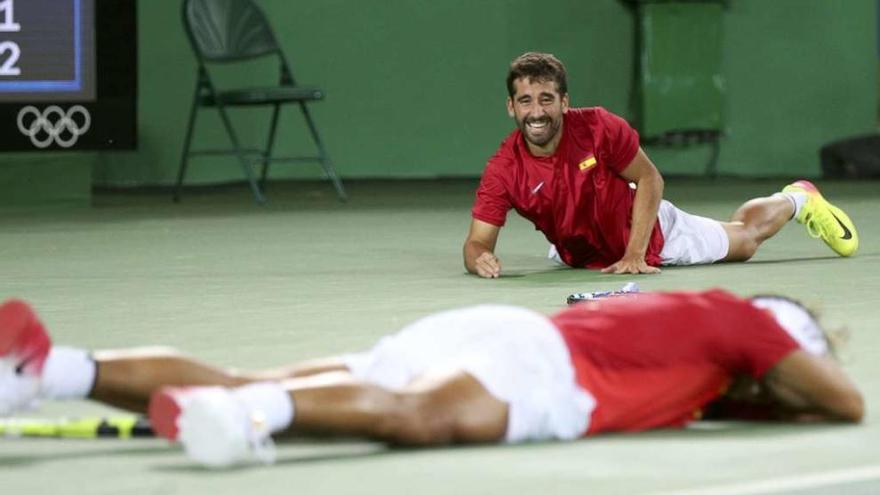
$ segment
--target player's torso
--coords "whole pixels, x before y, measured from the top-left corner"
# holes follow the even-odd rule
[[[586,130],[579,132],[570,126],[563,129],[564,134],[556,153],[549,157],[535,157],[529,154],[521,135],[517,136],[511,173],[510,197],[517,212],[534,223],[560,251],[565,261],[571,266],[584,266],[589,260],[613,251],[612,257],[622,253],[625,248],[634,193],[627,182],[603,163],[601,154],[596,151],[591,134]]]
[[[650,294],[637,296],[629,302],[612,300],[581,303],[552,317],[568,345],[579,383],[596,398],[597,406],[591,418],[589,434],[611,431],[636,431],[653,428],[681,426],[698,417],[703,407],[722,394],[732,379],[729,355],[734,354],[727,338],[735,329],[719,328],[726,310],[722,306],[728,299],[699,295]],[[737,303],[731,299],[730,311],[735,311]]]

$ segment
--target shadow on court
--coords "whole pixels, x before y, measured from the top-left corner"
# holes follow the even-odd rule
[[[104,457],[118,457],[122,456],[141,459],[159,456],[164,456],[176,452],[165,445],[161,445],[137,447],[115,447],[111,446],[107,448],[95,449],[94,442],[101,442],[105,440],[78,440],[69,440],[69,442],[84,442],[88,448],[71,450],[65,448],[63,452],[45,453],[31,453],[23,452],[9,455],[0,453],[0,467],[16,467],[47,463],[86,459],[98,459]]]

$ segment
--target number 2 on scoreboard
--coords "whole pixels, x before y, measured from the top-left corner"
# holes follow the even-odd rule
[[[21,69],[16,65],[20,57],[20,48],[18,44],[12,41],[2,41],[0,44],[0,76],[16,76],[21,74]],[[14,0],[0,0],[0,33],[5,33],[18,32],[22,29],[20,25],[14,21]],[[8,52],[8,58],[4,58]]]

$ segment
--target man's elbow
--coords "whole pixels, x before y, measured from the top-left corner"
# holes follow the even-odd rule
[[[863,420],[865,407],[863,396],[857,391],[852,391],[844,398],[841,401],[840,407],[837,412],[840,420],[855,423],[859,423]]]
[[[833,395],[827,397],[820,409],[824,410],[825,415],[829,419],[842,422],[853,423],[859,423],[864,419],[865,406],[863,396],[856,388],[847,386]]]
[[[464,243],[463,249],[463,263],[465,268],[468,273],[473,274],[477,274],[476,265],[476,257],[478,257],[474,255],[474,248],[471,241],[469,240]]]
[[[640,177],[633,181],[638,189],[650,191],[650,195],[662,198],[665,186],[665,183],[662,174],[655,168],[653,167]]]
[[[665,184],[662,174],[655,167],[651,178],[653,182],[655,190],[656,190],[662,195],[664,190]]]
[[[465,255],[464,262],[464,267],[467,273],[472,274],[477,274],[476,270],[473,265],[473,263],[469,261],[467,257]]]

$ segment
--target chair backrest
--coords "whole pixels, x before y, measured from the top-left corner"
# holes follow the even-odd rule
[[[183,20],[190,42],[201,60],[216,62],[229,62],[249,59],[280,52],[273,33],[264,13],[250,0],[183,0]]]

